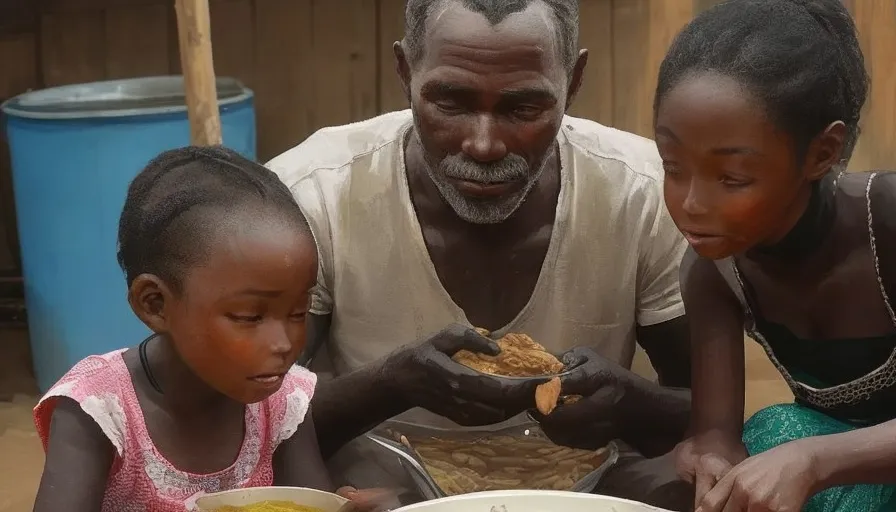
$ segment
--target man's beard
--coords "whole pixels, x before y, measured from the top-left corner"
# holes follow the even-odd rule
[[[544,165],[539,165],[534,173],[525,158],[515,154],[509,154],[500,161],[485,163],[477,162],[462,154],[446,156],[439,164],[437,171],[430,166],[426,166],[427,172],[443,197],[459,217],[468,222],[478,224],[497,224],[505,221],[519,209],[538,181],[544,169]],[[507,195],[491,198],[480,198],[465,196],[451,181],[460,180],[483,184],[504,183],[522,183],[523,185]]]

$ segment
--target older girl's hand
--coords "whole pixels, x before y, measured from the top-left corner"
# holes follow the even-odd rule
[[[678,445],[675,450],[676,466],[680,477],[695,485],[695,507],[699,507],[703,500],[705,495],[721,481],[735,465],[746,459],[747,453],[742,443],[730,440],[720,433],[712,432],[693,438],[689,438]]]
[[[815,453],[807,443],[795,441],[780,446],[747,459],[730,470],[698,503],[697,512],[799,512],[811,496],[820,490]]]

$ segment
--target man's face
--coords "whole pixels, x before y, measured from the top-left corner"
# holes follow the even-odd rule
[[[503,222],[518,209],[537,182],[553,149],[566,107],[568,79],[555,36],[554,21],[548,8],[537,2],[493,26],[482,15],[472,12],[455,2],[448,2],[429,17],[425,49],[422,57],[412,66],[408,84],[415,126],[425,153],[427,172],[445,200],[462,219],[479,225]]]

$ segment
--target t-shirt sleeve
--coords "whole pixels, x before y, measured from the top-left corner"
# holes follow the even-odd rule
[[[317,280],[311,291],[311,299],[309,309],[309,313],[316,315],[330,315],[333,311],[334,300],[331,292],[333,279],[333,242],[326,204],[319,186],[311,177],[307,177],[290,187],[311,228],[318,251],[318,267]]]
[[[115,448],[118,455],[123,456],[127,426],[124,398],[121,391],[121,379],[129,378],[123,365],[116,365],[110,358],[121,357],[117,352],[102,356],[90,356],[79,362],[67,373],[40,399],[33,412],[35,426],[45,451],[48,447],[52,415],[60,398],[68,398],[77,403],[83,412],[92,418]]]
[[[637,321],[640,326],[649,326],[665,322],[684,315],[684,308],[679,283],[679,269],[687,244],[675,225],[664,204],[661,195],[658,191],[653,200],[646,205],[645,211],[653,214],[645,213],[645,227],[640,245],[638,272]]]

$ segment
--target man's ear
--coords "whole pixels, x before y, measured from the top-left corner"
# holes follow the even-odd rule
[[[411,68],[405,51],[401,41],[396,41],[393,45],[393,52],[395,60],[395,67],[405,96],[409,105],[411,101]]]
[[[128,300],[132,309],[141,321],[155,333],[165,333],[169,331],[169,320],[165,306],[169,306],[174,298],[168,285],[157,276],[152,274],[141,274],[133,280],[128,293]]]
[[[587,65],[588,57],[588,49],[581,49],[571,74],[569,85],[567,92],[567,99],[565,109],[567,112],[571,107],[579,91],[583,81],[584,71]]]
[[[842,162],[847,130],[845,124],[841,121],[835,121],[826,127],[824,131],[814,138],[807,149],[803,172],[807,180],[814,181],[822,178],[836,166]]]

